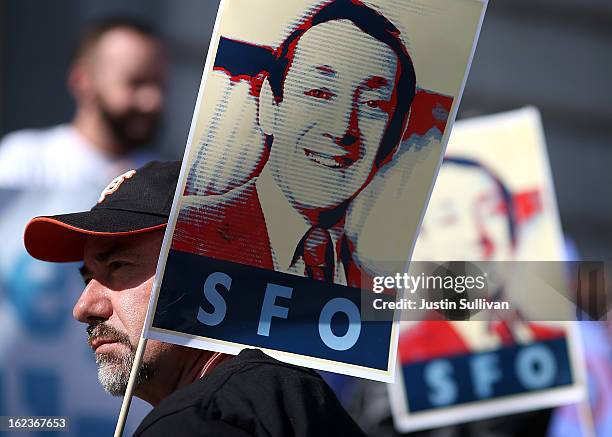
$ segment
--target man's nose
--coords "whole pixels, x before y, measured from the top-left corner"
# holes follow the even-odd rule
[[[494,243],[482,219],[476,215],[476,218],[471,218],[463,227],[462,233],[463,235],[464,241],[469,242],[469,247],[473,248],[475,253],[469,256],[477,256],[479,260],[485,261],[490,259],[494,251]]]
[[[140,111],[144,113],[156,113],[161,110],[163,103],[163,89],[157,84],[148,84],[141,87],[140,88],[137,93],[137,104]]]
[[[323,135],[333,140],[335,144],[344,148],[353,146],[360,139],[360,133],[358,121],[358,116],[356,108],[352,101],[347,104],[340,104],[335,106],[334,113],[330,114],[327,132]]]
[[[481,251],[481,255],[483,260],[491,260],[495,251],[495,246],[493,240],[489,234],[484,229],[480,231],[479,242]]]
[[[110,318],[113,312],[112,306],[111,302],[106,293],[106,288],[93,278],[85,288],[81,294],[73,309],[73,317],[77,320],[83,323],[90,323],[101,320],[106,320]]]
[[[454,245],[454,252],[461,255],[463,258],[472,259],[481,255],[481,233],[478,224],[475,219],[470,213],[460,212],[454,215],[450,224],[446,224],[447,231],[456,234],[457,244]]]

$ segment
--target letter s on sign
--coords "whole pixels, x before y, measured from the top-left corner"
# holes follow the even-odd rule
[[[214,272],[208,276],[204,284],[204,295],[207,300],[213,307],[213,311],[210,313],[206,311],[200,306],[198,310],[197,320],[206,325],[211,326],[215,326],[219,324],[224,320],[227,310],[227,305],[223,297],[219,292],[216,287],[218,284],[223,285],[228,291],[231,285],[232,278],[226,274],[221,272]]]
[[[439,407],[453,404],[457,401],[458,395],[458,389],[454,379],[454,374],[452,365],[448,360],[440,359],[427,364],[424,370],[424,379],[430,390],[428,394],[428,401],[434,406]]]

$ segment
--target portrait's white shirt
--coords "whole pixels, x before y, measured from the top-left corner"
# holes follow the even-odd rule
[[[110,158],[83,138],[72,125],[63,124],[45,129],[30,129],[10,133],[0,141],[0,188],[65,190],[88,189],[102,190],[112,179],[128,170],[141,166],[152,157],[147,153],[120,160]]]
[[[457,321],[452,323],[453,327],[461,336],[470,350],[486,350],[498,348],[503,345],[501,337],[491,327],[491,322],[483,320],[471,320],[469,321]],[[526,344],[536,340],[533,333],[526,323],[517,322],[515,323],[509,323],[508,326],[515,341],[519,344]]]
[[[257,192],[264,216],[271,247],[271,252],[275,270],[300,276],[304,276],[305,268],[305,262],[300,257],[292,266],[291,264],[297,246],[311,226],[291,205],[274,180],[267,167],[264,168],[256,181]],[[347,284],[344,267],[338,255],[338,246],[342,233],[342,228],[333,228],[329,230],[332,240],[335,257],[335,266],[334,283],[343,285]]]

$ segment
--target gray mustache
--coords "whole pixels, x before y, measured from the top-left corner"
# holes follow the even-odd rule
[[[125,344],[131,346],[128,335],[124,333],[111,326],[110,326],[103,322],[91,324],[86,328],[86,330],[88,337],[88,343],[91,348],[93,341],[97,338],[102,338],[109,339],[116,342]]]

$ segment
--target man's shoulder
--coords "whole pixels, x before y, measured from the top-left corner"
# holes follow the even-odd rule
[[[254,179],[246,184],[222,195],[210,196],[186,196],[182,198],[178,220],[175,228],[172,247],[177,250],[205,256],[213,256],[219,259],[267,268],[272,268],[273,264],[266,223],[258,196]]]
[[[63,124],[62,125],[52,126],[47,128],[37,129],[24,129],[11,132],[4,136],[0,142],[0,150],[18,150],[37,151],[56,144],[61,144],[61,139],[71,134],[71,129],[69,125]]]
[[[293,386],[293,383],[303,384],[306,383],[312,384],[319,389],[328,388],[327,385],[318,373],[311,369],[290,364],[277,360],[269,356],[257,349],[244,349],[235,359],[228,362],[224,371],[226,378],[219,373],[222,384],[240,385],[244,382],[248,382],[249,388],[253,388],[254,385],[259,385],[263,391],[269,390],[275,392],[279,385],[286,385]],[[256,396],[262,393],[259,389],[252,392]],[[243,389],[248,388],[243,385]]]
[[[225,193],[217,195],[186,195],[181,200],[181,214],[186,214],[192,212],[200,213],[205,210],[212,210],[216,211],[216,215],[211,215],[210,219],[218,218],[220,212],[247,208],[251,206],[253,202],[258,202],[256,183],[256,179],[253,179],[248,182]]]
[[[266,387],[263,392],[259,390],[253,390],[250,394],[255,397],[263,395],[267,391],[280,384],[285,384],[289,379],[293,382],[311,381],[318,385],[327,386],[317,372],[310,369],[292,365],[277,360],[256,349],[244,349],[236,356],[223,363],[212,372],[204,378],[199,379],[185,388],[178,391],[162,403],[169,409],[197,404],[208,403],[223,395],[230,386],[239,391],[250,391],[256,385],[262,385]]]
[[[184,237],[188,239],[195,236],[210,245],[221,238],[220,243],[228,244],[248,238],[252,230],[259,230],[263,221],[263,215],[257,194],[254,179],[246,184],[221,195],[189,195],[181,198],[179,215],[174,237],[178,242]]]
[[[153,430],[165,427],[164,422],[173,422],[176,417],[187,416],[192,420],[195,416],[203,423],[220,422],[247,435],[293,435],[297,436],[316,435],[361,435],[359,429],[341,406],[329,387],[315,371],[280,362],[257,350],[247,349],[214,370],[211,374],[176,392],[162,402],[143,422],[135,435],[157,435]]]
[[[0,186],[30,186],[40,184],[44,185],[43,181],[49,173],[48,169],[57,165],[59,160],[64,159],[69,149],[75,145],[70,125],[59,125],[43,129],[28,129],[11,132],[0,140]]]

